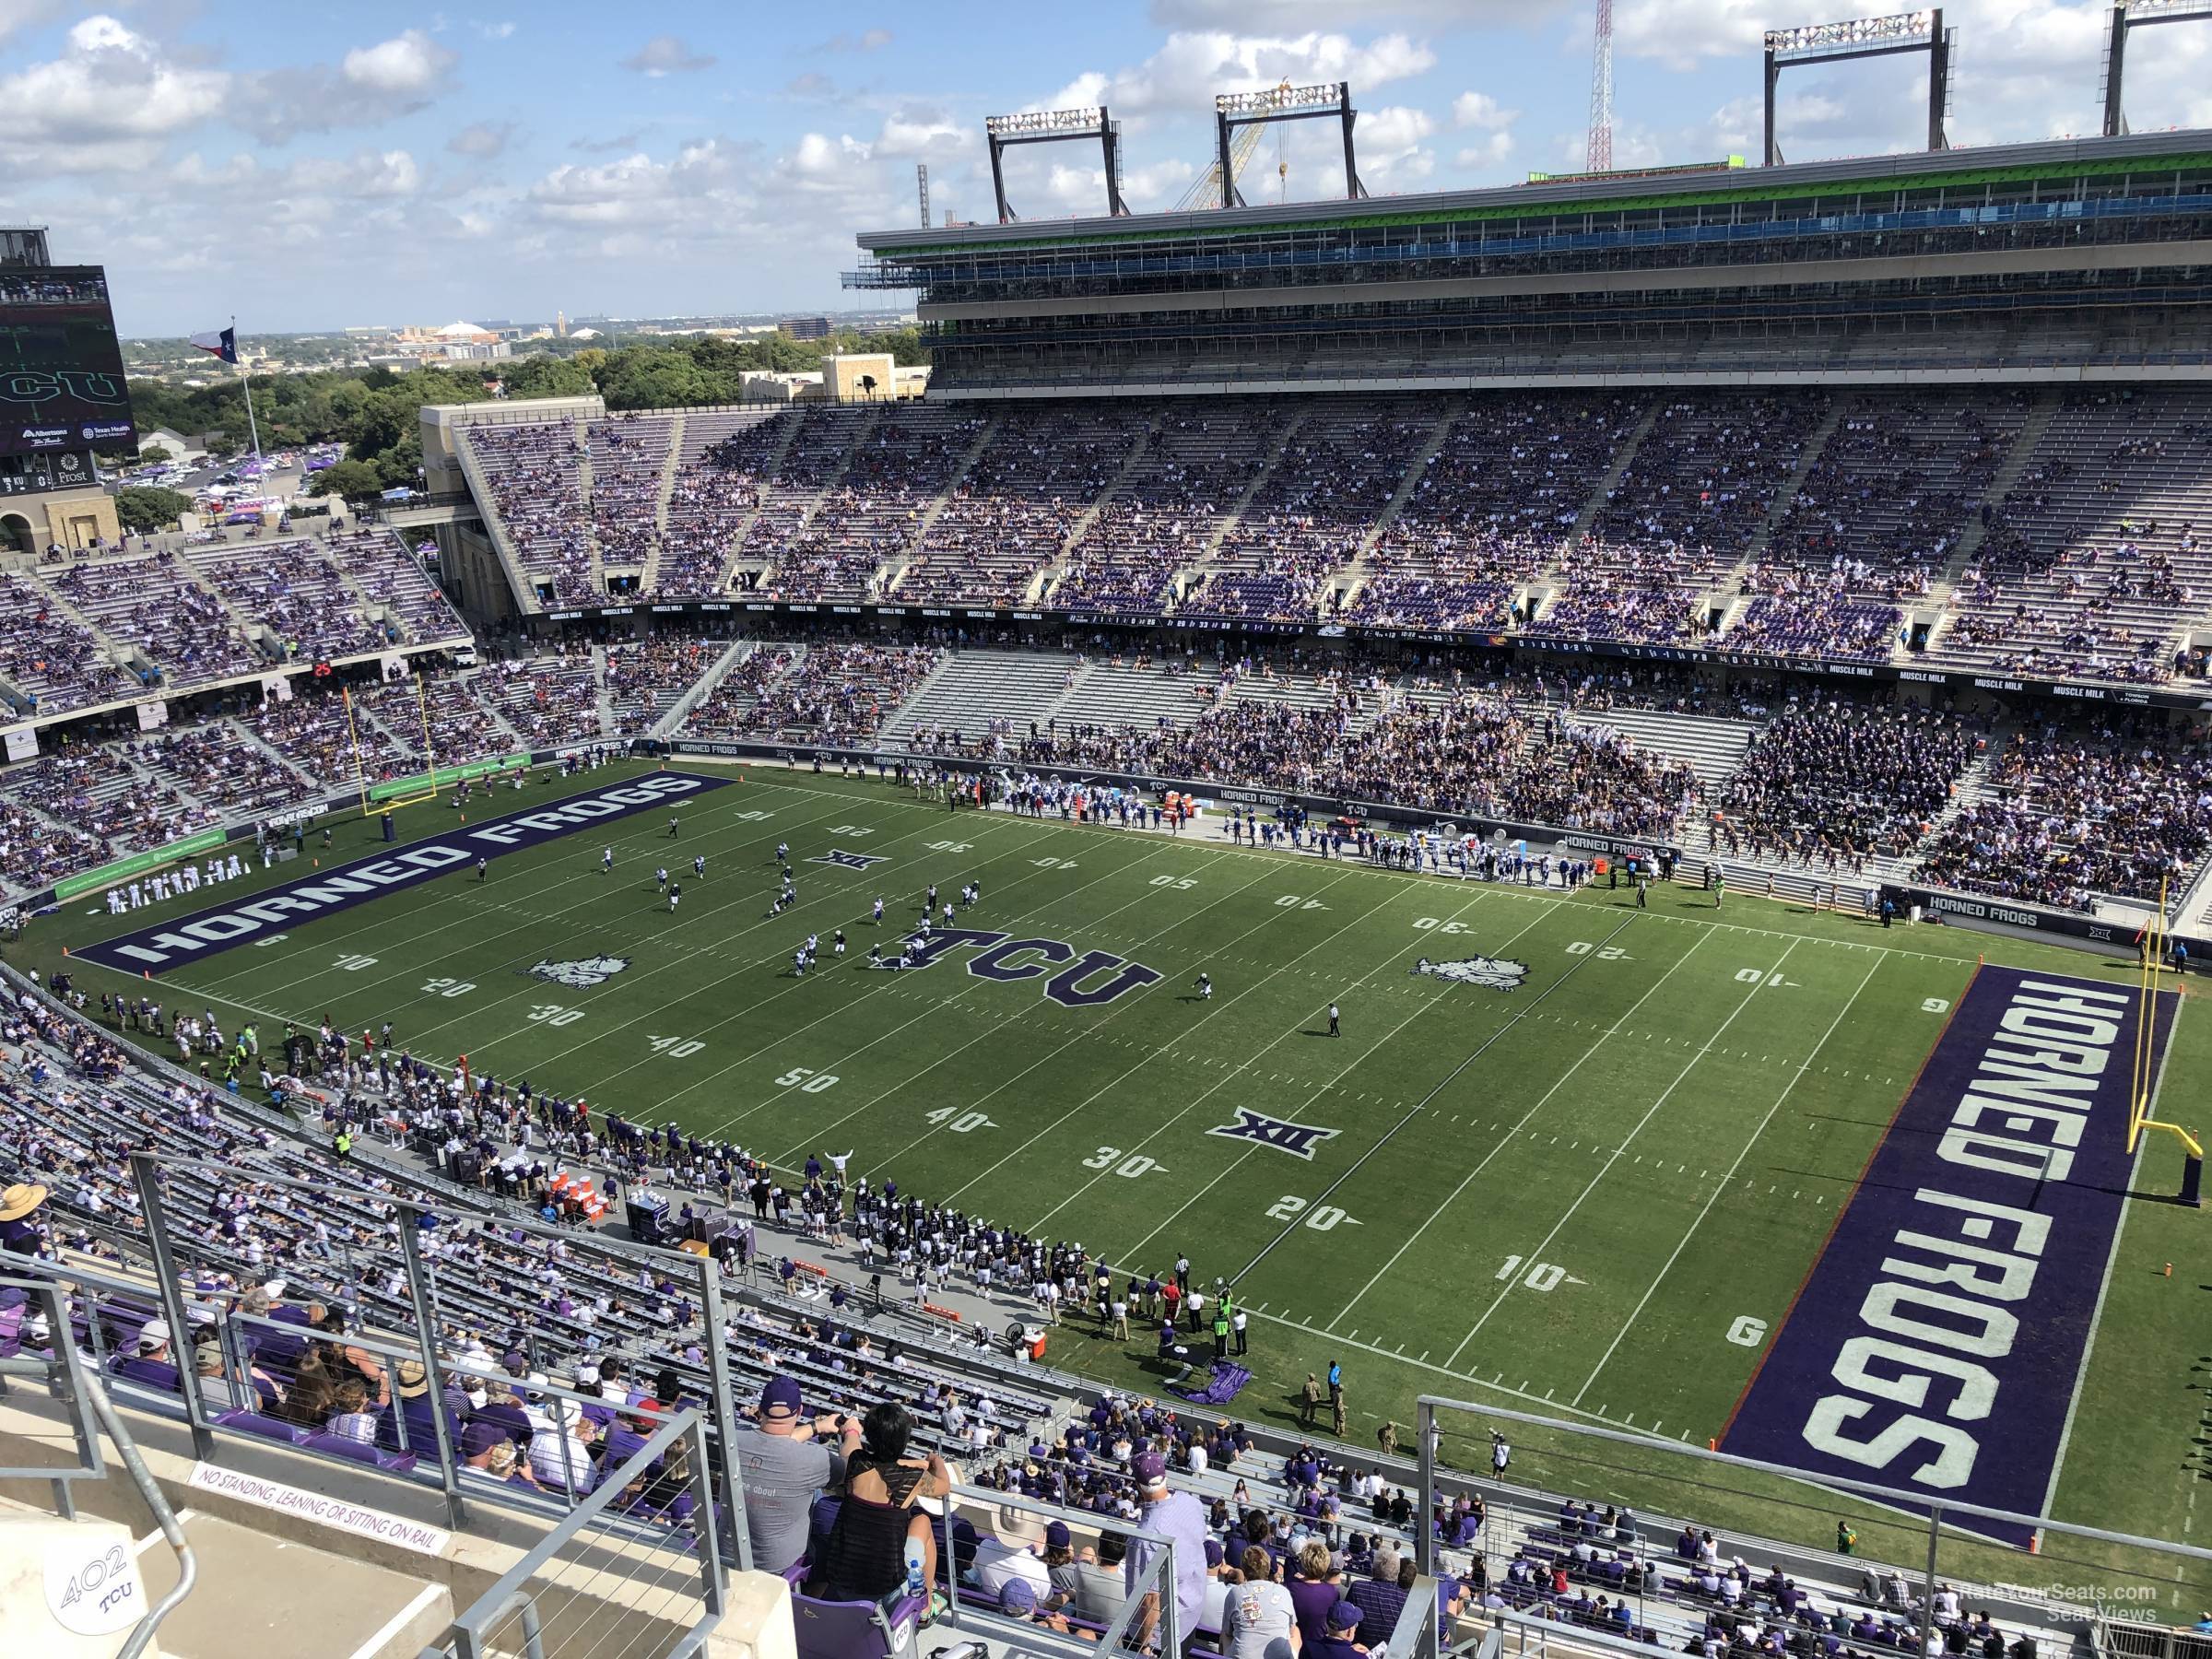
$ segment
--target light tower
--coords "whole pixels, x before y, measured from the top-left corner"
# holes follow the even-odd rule
[[[1596,0],[1592,90],[1585,170],[1592,171],[1610,171],[1612,164],[1613,79],[1612,57],[1613,39],[1613,0]]]

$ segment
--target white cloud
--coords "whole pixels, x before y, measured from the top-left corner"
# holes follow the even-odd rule
[[[622,61],[622,66],[653,78],[660,78],[672,74],[698,72],[712,66],[717,60],[711,54],[696,53],[681,40],[672,35],[661,35],[651,40],[635,53]]]
[[[519,25],[511,20],[488,21],[472,21],[471,28],[486,41],[500,41],[513,38]]]
[[[1460,168],[1477,174],[1488,172],[1502,167],[1510,158],[1514,148],[1513,135],[1510,131],[1499,130],[1489,134],[1481,144],[1463,148],[1454,156],[1455,164]]]
[[[894,37],[888,29],[877,28],[868,29],[857,34],[840,33],[812,49],[817,53],[868,53],[877,51],[890,44]]]
[[[463,128],[449,140],[446,147],[449,152],[479,159],[489,159],[502,153],[512,140],[515,130],[514,124],[478,122]]]
[[[1425,73],[1438,62],[1431,48],[1403,34],[1385,34],[1360,45],[1340,33],[1313,32],[1293,37],[1244,36],[1222,31],[1179,31],[1143,64],[1113,72],[1086,71],[1037,108],[1067,108],[1106,102],[1117,114],[1179,113],[1207,108],[1217,93],[1269,88],[1286,80],[1300,85],[1346,79],[1358,92]]]
[[[35,144],[41,160],[65,160],[68,147],[122,140],[158,140],[195,126],[219,111],[229,81],[222,72],[180,65],[112,17],[96,14],[69,29],[62,56],[0,78],[0,139]]]
[[[1509,127],[1520,115],[1519,110],[1505,108],[1490,95],[1476,90],[1468,90],[1459,95],[1453,106],[1454,124],[1461,128],[1474,128],[1494,132]]]
[[[411,29],[372,46],[348,51],[342,61],[342,73],[347,83],[379,93],[403,99],[427,94],[436,88],[457,59],[455,54],[435,43],[420,30]]]
[[[1147,11],[1152,22],[1169,28],[1238,28],[1291,32],[1341,23],[1347,10],[1341,0],[1153,0]],[[1404,21],[1453,27],[1488,27],[1502,23],[1521,24],[1558,6],[1559,0],[1361,0],[1360,15],[1380,21]]]
[[[4,42],[14,35],[47,19],[59,8],[54,0],[0,0],[0,42]]]

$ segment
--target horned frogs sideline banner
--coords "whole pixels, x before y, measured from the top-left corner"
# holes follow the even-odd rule
[[[474,865],[478,856],[492,857],[644,811],[678,809],[682,803],[735,780],[666,771],[534,809],[505,814],[406,846],[389,854],[367,857],[277,885],[240,902],[215,905],[185,916],[164,921],[77,951],[77,956],[107,968],[156,974],[305,922]]]
[[[1720,1444],[1725,1452],[1947,1500],[2038,1515],[2046,1511],[2134,1166],[2125,1144],[2138,997],[2124,986],[1984,966],[1976,974],[1882,1141],[1741,1400]],[[2025,1547],[2028,1529],[1959,1516],[1958,1524]],[[2166,992],[2154,1004],[2156,1052],[2162,1057],[2177,998]]]

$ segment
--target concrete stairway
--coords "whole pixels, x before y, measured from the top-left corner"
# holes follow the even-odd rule
[[[993,717],[1010,720],[1012,743],[1027,740],[1031,721],[1042,730],[1067,690],[1071,659],[1063,653],[979,649],[952,652],[913,694],[886,721],[877,739],[884,747],[903,747],[916,732],[932,728],[959,733],[970,744],[983,736]]]

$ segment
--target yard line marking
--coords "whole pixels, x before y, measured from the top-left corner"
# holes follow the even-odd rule
[[[623,1031],[664,1018],[673,1008],[757,968],[777,965],[784,955],[780,951],[766,956],[744,959],[728,973],[688,986],[676,999],[626,1020],[598,1030],[566,1047],[533,1057],[539,1066],[605,1041]],[[820,898],[804,900],[784,917],[766,916],[732,934],[718,935],[718,940],[741,937],[780,924],[789,925],[789,917],[820,903],[836,900],[849,888],[833,886]],[[418,1033],[410,1032],[410,1037],[428,1036],[469,1018],[470,1014],[523,997],[542,994],[543,986],[532,981],[504,995],[428,1028]],[[693,962],[701,952],[695,950],[685,957],[629,975],[624,982],[625,989],[677,966]],[[698,916],[643,935],[645,941],[656,940],[683,927],[721,917],[728,907],[724,904],[707,916]],[[975,869],[990,869],[1018,853],[1018,846],[974,864]],[[527,1032],[534,1028],[526,1025],[503,1037],[491,1039],[480,1046],[483,1052]],[[1010,887],[1047,873],[1040,871],[1016,872],[1004,880]],[[891,845],[927,832],[927,824],[879,844]],[[794,983],[752,1006],[756,1009],[798,987]],[[594,1087],[604,1087],[606,1082],[634,1067],[634,1064],[594,1082]]]
[[[1607,1030],[1599,1036],[1507,1133],[1508,1136],[1524,1127],[1580,1068],[1666,982],[1676,970],[1693,956],[1707,935],[1700,935]],[[1410,1231],[1395,1252],[1335,1316],[1340,1321],[1395,1265],[1416,1240],[1439,1219],[1508,1144],[1501,1138],[1422,1223]],[[1594,951],[1577,959],[1578,962],[1591,960]]]
[[[1618,1159],[1724,1033],[1787,960],[1796,943],[1793,941],[1768,972],[1753,984],[1706,1045],[1689,1060],[1675,1078],[1645,1112],[1621,1143],[1530,1255],[1531,1259],[1542,1259],[1543,1253]],[[1512,1291],[1516,1279],[1501,1290],[1449,1357],[1453,1362]]]
[[[1129,1253],[1134,1255],[1139,1252],[1161,1231],[1177,1220],[1203,1197],[1231,1174],[1238,1171],[1258,1147],[1247,1147],[1218,1171],[1216,1175],[1194,1193],[1181,1206],[1147,1233]],[[1423,1014],[1432,1009],[1451,993],[1449,985],[1440,982],[1434,993],[1403,1019],[1359,1053],[1338,1075],[1337,1080],[1365,1062],[1385,1043],[1393,1039],[1408,1025]],[[1507,948],[1531,928],[1548,918],[1540,914],[1512,935],[1500,947],[1500,951]],[[1302,1110],[1312,1108],[1334,1085],[1334,1081],[1328,1085],[1324,1085],[1306,1100]],[[1251,1271],[1260,1258],[1255,1256],[1253,1263],[1250,1264],[1241,1272],[1231,1277],[1231,1283],[1241,1282]],[[1461,905],[1448,920],[1456,920],[1477,901],[1471,898],[1466,903]],[[1381,971],[1383,964],[1379,962],[1376,967],[1353,983],[1356,987]],[[1279,1242],[1279,1236],[1260,1253],[1263,1257],[1266,1253],[1266,1249],[1272,1249],[1275,1242]],[[1505,1030],[1509,1030],[1513,1022],[1509,1019],[1497,1035],[1501,1035]],[[1574,971],[1571,967],[1567,973],[1560,976],[1561,982]],[[1408,1121],[1414,1113],[1410,1112],[1400,1122]],[[1398,959],[1394,957],[1388,959],[1393,966]],[[1328,1191],[1333,1191],[1335,1183],[1332,1183]],[[1285,1228],[1285,1234],[1292,1228]],[[1454,1070],[1464,1069],[1464,1061],[1461,1067]],[[1370,1147],[1371,1153],[1377,1148]],[[1389,1133],[1395,1134],[1394,1128]],[[1180,1113],[1178,1119],[1170,1122],[1180,1121]],[[1416,1106],[1415,1112],[1420,1109]],[[1574,966],[1580,966],[1579,960]],[[1382,1143],[1377,1142],[1377,1147]],[[1359,1166],[1355,1162],[1354,1169]]]
[[[1830,1040],[1882,964],[1877,958],[1806,1059],[1792,1075],[1690,1224],[1629,1317],[1619,1328],[1598,1362],[1577,1393],[1572,1403],[1577,1405],[1611,1359],[1680,1256],[1771,1121],[1809,1069],[1813,1060]]]
[[[739,1065],[747,1064],[771,1051],[775,1047],[844,1014],[870,997],[888,994],[912,996],[918,999],[927,996],[926,988],[917,983],[910,988],[896,982],[903,976],[888,974],[883,976],[888,982],[885,985],[865,991],[801,1026],[777,1035],[765,1043],[666,1097],[662,1105],[726,1074]],[[1160,849],[1153,848],[1141,853],[1135,857],[1066,891],[1054,894],[1006,919],[1013,921],[1021,921],[1040,911],[1060,902],[1101,882],[1112,879],[1139,866]],[[896,1025],[889,1030],[853,1053],[857,1053],[881,1041],[929,1018],[957,996],[972,987],[963,984],[960,992],[929,999],[924,1008],[912,1018]],[[713,1127],[710,1135],[717,1138],[727,1129],[792,1090],[787,1088]],[[748,1013],[800,988],[796,982],[781,991],[754,1004]],[[1019,873],[1009,878],[1006,886],[1012,886],[1030,877]],[[624,1071],[632,1070],[644,1062],[632,1062]],[[995,1032],[984,1031],[971,1042]],[[1139,898],[1151,895],[1149,888]],[[611,1075],[622,1076],[622,1071]],[[841,1124],[846,1119],[840,1119],[837,1124]],[[834,1128],[837,1123],[828,1126]]]
[[[1565,983],[1588,961],[1596,959],[1595,950],[1576,957],[1566,970],[1474,1049],[1312,1201],[1317,1206],[1335,1192],[1484,1053],[1537,1011],[1542,1002]],[[1264,1246],[1237,1277],[1248,1277],[1272,1251],[1302,1222],[1293,1220]],[[1606,946],[1634,920],[1632,911],[1598,942]],[[1499,948],[1503,951],[1529,929],[1525,926]],[[1349,1303],[1337,1318],[1351,1311]],[[1547,914],[1536,920],[1550,920]]]
[[[1029,1148],[1054,1128],[1079,1117],[1100,1099],[1106,1097],[1133,1073],[1155,1063],[1159,1056],[1201,1025],[1211,1011],[1162,1048],[1148,1053],[1135,1064],[1108,1080],[1072,1109],[977,1174],[946,1198],[947,1204]],[[1273,973],[1236,994],[1236,1000],[1256,992],[1285,970],[1335,938],[1339,934],[1368,920],[1402,893],[1387,893],[1371,907],[1344,921],[1321,939],[1291,958]],[[1277,1037],[1186,1103],[1182,1111],[1130,1148],[1139,1152],[1180,1121],[1194,1108],[1221,1088],[1253,1063],[1285,1039]],[[1107,1173],[1101,1171],[1064,1196],[1060,1203],[1022,1231],[1034,1234],[1045,1221],[1088,1191]],[[1300,1017],[1300,1027],[1312,1013],[1311,1008]]]
[[[423,927],[419,913],[411,908],[398,911],[379,921],[365,921],[363,924],[347,931],[346,937],[348,946],[371,943],[384,926],[396,924],[406,930],[409,945],[469,923],[470,917],[464,915],[436,926]],[[294,950],[259,958],[249,966],[207,980],[208,988],[224,988],[242,979],[265,977],[269,967],[312,953],[328,950],[330,941],[297,942]],[[479,937],[469,940],[461,949],[428,958],[410,957],[405,969],[370,980],[350,979],[346,982],[348,993],[361,993],[427,970],[487,942]],[[549,918],[530,912],[517,912],[541,920],[557,919],[582,906],[595,902],[606,891],[604,882],[593,881],[589,896],[554,911]],[[653,838],[642,839],[606,837],[601,842],[627,850],[635,848],[641,851],[653,845]],[[734,848],[759,827],[757,821],[731,819],[724,829],[735,829],[739,835],[730,843]],[[588,825],[540,846],[556,846],[572,841],[580,843],[588,837]],[[833,805],[818,817],[797,821],[800,828],[833,815],[840,809]],[[326,969],[313,972],[293,982],[301,983],[325,977],[335,971]],[[723,847],[722,830],[716,830],[704,844],[715,850]],[[524,930],[517,926],[491,935],[494,941]],[[564,794],[547,802],[547,809],[571,797]],[[425,894],[437,890],[435,882],[412,890]],[[504,913],[512,908],[503,904],[486,907]],[[453,898],[448,893],[441,901],[451,903]],[[570,794],[592,793],[573,790]],[[771,789],[783,786],[765,785]],[[373,912],[374,906],[363,907]]]
[[[976,1042],[996,1032],[983,1032],[948,1053],[940,1055],[917,1070],[907,1075],[884,1088],[854,1110],[815,1131],[808,1140],[782,1155],[784,1161],[794,1157],[808,1144],[867,1111],[871,1110],[900,1091],[910,1087],[935,1068],[957,1057]],[[1041,1058],[1023,1067],[1021,1071],[1004,1078],[986,1094],[967,1102],[970,1107],[979,1107],[982,1100],[991,1099],[1009,1087],[1021,1077],[1050,1062],[1077,1043],[1089,1041],[1102,1041],[1117,1046],[1129,1046],[1127,1040],[1117,1038],[1098,1039],[1095,1028],[1075,1030],[1068,1038]],[[1201,916],[1217,905],[1227,903],[1247,892],[1265,877],[1265,873],[1189,914],[1180,917],[1154,934],[1133,941],[1131,948],[1142,948],[1161,939]],[[877,1161],[880,1165],[904,1154],[941,1131],[945,1125],[937,1124],[896,1151],[881,1155]],[[1244,938],[1280,919],[1288,912],[1270,910],[1252,927],[1236,936],[1232,943]],[[1139,1001],[1134,999],[1106,1015],[1106,1022],[1117,1018],[1141,1006]],[[951,996],[930,1004],[917,1018],[925,1018],[951,1001]],[[1160,895],[1147,888],[1128,903],[1135,904]],[[745,1113],[738,1114],[740,1119],[760,1110],[772,1101],[765,1100]],[[952,994],[958,996],[969,989],[982,989],[982,985],[972,983],[962,987],[962,992]],[[1124,868],[1135,867],[1133,864]],[[793,1092],[787,1088],[783,1093]],[[897,1030],[905,1030],[903,1025]]]

